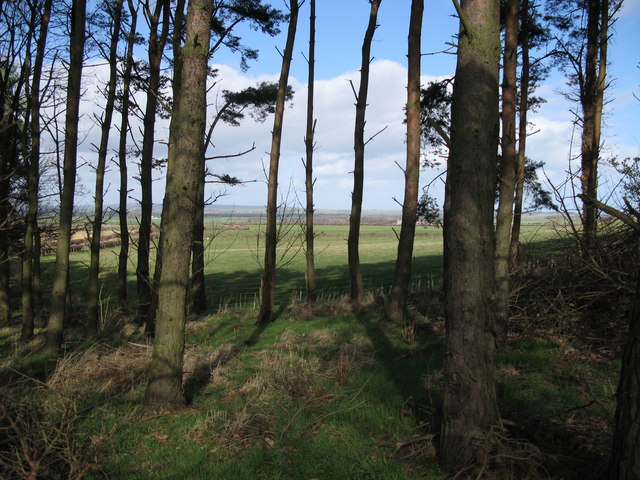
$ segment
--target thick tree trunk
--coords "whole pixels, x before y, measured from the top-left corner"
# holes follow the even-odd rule
[[[279,163],[283,120],[287,86],[295,39],[299,7],[298,0],[289,0],[290,7],[289,24],[278,87],[270,156],[266,218],[265,247],[264,268],[261,284],[261,303],[257,321],[258,324],[265,324],[271,322],[275,300],[276,252],[278,240],[277,235],[277,196]]]
[[[629,333],[622,360],[622,365],[617,394],[617,405],[615,417],[615,428],[609,472],[609,480],[640,480],[640,456],[638,456],[638,445],[640,445],[640,310],[640,280],[637,284],[633,311],[629,324]]]
[[[90,334],[96,334],[100,326],[100,288],[99,284],[100,264],[100,248],[103,217],[104,193],[104,180],[109,139],[115,101],[117,74],[117,50],[120,34],[120,29],[122,14],[123,0],[117,0],[114,6],[113,19],[113,30],[109,53],[110,75],[107,90],[106,103],[101,128],[101,139],[98,152],[98,162],[96,168],[95,195],[94,199],[95,203],[94,216],[90,246],[90,263],[88,273],[87,325]]]
[[[132,0],[128,0],[128,5],[130,16],[130,28],[127,41],[127,49],[122,82],[122,105],[118,154],[118,158],[120,177],[119,202],[119,221],[121,242],[118,258],[118,276],[117,290],[119,309],[124,312],[129,312],[128,297],[128,284],[127,280],[129,256],[129,247],[130,243],[128,219],[128,176],[127,153],[127,139],[129,127],[128,119],[130,106],[130,92],[131,74],[133,62],[133,52],[137,21],[137,10],[134,6]]]
[[[310,0],[310,27],[308,69],[308,85],[307,114],[305,144],[306,149],[305,172],[306,206],[305,226],[306,258],[306,274],[307,300],[308,304],[314,304],[317,299],[315,265],[314,238],[314,208],[313,191],[314,187],[313,170],[313,157],[315,128],[314,109],[315,65],[315,29],[316,17],[315,0]]]
[[[149,82],[143,123],[144,127],[140,168],[141,202],[141,213],[139,231],[137,263],[136,273],[139,308],[139,318],[144,324],[148,323],[152,291],[152,282],[150,276],[150,257],[152,218],[152,169],[155,134],[155,122],[160,80],[160,69],[164,47],[168,35],[169,13],[169,0],[159,0],[153,13],[147,10],[150,24],[149,43]],[[158,35],[158,27],[161,13],[163,17],[161,31]],[[151,329],[147,324],[146,329]]]
[[[39,234],[37,226],[38,202],[40,170],[40,84],[52,4],[52,0],[46,0],[43,6],[43,10],[40,22],[40,30],[34,63],[30,94],[31,120],[30,124],[31,138],[31,146],[27,168],[27,194],[28,202],[23,241],[22,272],[22,321],[21,342],[26,342],[33,336],[35,322],[33,284],[33,265],[35,256],[34,237]]]
[[[355,310],[360,307],[364,293],[364,287],[359,256],[359,244],[364,182],[364,158],[365,144],[364,135],[371,56],[371,45],[377,25],[377,16],[381,0],[370,0],[371,7],[368,26],[366,30],[362,47],[362,53],[359,88],[356,100],[356,115],[354,133],[354,186],[352,194],[352,203],[349,224],[348,247],[348,256],[350,283],[350,295],[352,304]]]
[[[147,320],[145,326],[145,333],[149,336],[153,336],[155,329],[155,320],[157,312],[158,302],[158,291],[160,279],[162,273],[163,257],[162,246],[166,219],[165,212],[166,205],[163,204],[158,247],[156,254],[155,265],[151,291],[150,304],[147,313]],[[182,35],[182,30],[174,28],[172,42],[174,62],[174,70],[172,86],[173,98],[173,108],[175,112],[179,111],[181,98],[182,86],[182,51],[181,47]],[[184,0],[177,0],[174,24],[182,25],[184,16]],[[170,126],[170,137],[179,138],[180,119],[172,115]],[[170,143],[169,148],[168,156],[175,156],[176,142]]]
[[[447,192],[449,197],[444,214],[444,275],[446,332],[444,370],[443,419],[440,452],[441,462],[450,469],[456,470],[467,466],[483,455],[488,433],[498,419],[495,389],[496,362],[494,326],[494,235],[493,214],[496,164],[499,129],[499,108],[500,13],[498,0],[461,1],[461,31],[452,103],[451,148],[448,163]]]
[[[406,113],[407,125],[405,182],[401,231],[398,246],[395,274],[391,291],[386,307],[386,317],[394,323],[403,323],[410,279],[412,269],[413,251],[417,214],[421,144],[421,124],[420,120],[421,108],[420,74],[421,68],[421,37],[424,0],[412,0],[410,25],[408,39],[408,80]]]
[[[164,207],[165,220],[161,247],[163,254],[163,266],[160,277],[154,346],[148,384],[144,400],[146,408],[155,409],[172,408],[183,405],[182,378],[186,298],[189,274],[189,261],[191,253],[193,225],[196,209],[194,193],[197,189],[200,160],[203,156],[206,112],[206,87],[212,5],[209,0],[191,0],[188,5],[186,42],[182,50],[182,94],[178,109],[174,111],[174,121],[178,123],[179,136],[170,136],[170,144],[176,146],[170,151]]]
[[[516,97],[519,0],[508,0],[506,5],[505,20],[505,43],[503,59],[502,112],[502,146],[501,165],[499,183],[499,203],[496,218],[495,275],[496,281],[496,330],[498,345],[503,347],[506,342],[508,323],[510,292],[510,265],[509,258],[517,167],[516,138]]]
[[[69,274],[69,253],[75,189],[77,154],[78,128],[81,79],[85,38],[86,0],[74,0],[72,4],[69,75],[67,89],[67,104],[65,126],[65,147],[63,165],[63,186],[60,205],[60,215],[57,242],[56,258],[52,282],[51,309],[47,326],[47,333],[45,351],[49,353],[57,353],[62,347]]]
[[[511,234],[509,259],[511,271],[518,266],[520,251],[520,236],[522,217],[524,190],[527,130],[527,119],[530,73],[529,46],[529,0],[523,0],[520,11],[521,33],[521,63],[520,98],[518,128],[518,143],[515,198],[514,203],[513,223]]]

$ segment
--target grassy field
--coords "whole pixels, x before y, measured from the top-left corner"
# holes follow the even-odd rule
[[[211,310],[232,306],[253,306],[256,302],[259,289],[262,256],[262,232],[259,225],[220,225],[208,224],[206,230],[205,274]],[[349,292],[347,256],[348,225],[323,225],[316,228],[316,260],[317,282],[320,299],[334,299]],[[361,230],[360,257],[366,290],[387,289],[392,281],[397,251],[396,226],[363,226]],[[413,269],[413,285],[418,287],[440,282],[442,273],[442,229],[434,227],[419,227],[416,232]],[[289,234],[290,246],[278,248],[280,257],[277,275],[277,300],[281,302],[299,297],[305,290],[305,259],[298,229]],[[118,248],[109,248],[102,251],[102,276],[103,282],[102,297],[105,305],[113,305],[115,300],[114,290],[116,282]],[[86,269],[89,260],[88,252],[71,253],[71,274],[72,290],[81,303],[86,283]],[[526,224],[523,228],[523,243],[531,248],[553,235],[552,225]],[[129,272],[131,298],[135,298],[135,250],[131,256]],[[53,266],[54,256],[44,257],[44,285],[46,285]],[[287,239],[281,243],[287,245]]]
[[[68,324],[63,355],[46,357],[39,352],[44,340],[41,328],[29,345],[19,345],[17,325],[0,329],[0,478],[32,478],[278,480],[443,480],[449,477],[436,462],[442,398],[443,326],[440,292],[424,284],[441,276],[441,230],[419,229],[416,244],[416,273],[424,288],[412,298],[412,326],[393,326],[382,323],[382,305],[370,296],[361,312],[353,313],[339,294],[347,288],[346,227],[324,226],[318,229],[318,268],[326,298],[312,309],[301,302],[290,302],[272,325],[255,326],[255,311],[226,304],[252,298],[258,286],[259,267],[255,257],[257,232],[255,228],[221,231],[207,248],[207,279],[212,297],[225,308],[188,322],[183,385],[188,404],[182,410],[163,415],[147,415],[141,408],[152,343],[130,318],[108,315],[99,340],[86,338],[81,321]],[[549,317],[513,318],[508,346],[499,354],[497,381],[498,404],[503,425],[487,438],[487,459],[480,467],[457,478],[482,478],[485,467],[497,478],[535,480],[553,478],[592,480],[603,478],[615,404],[615,388],[619,365],[611,349],[589,343],[593,336],[572,328],[574,312],[564,317],[555,310]],[[363,227],[362,259],[370,288],[385,286],[393,273],[396,240],[391,227]],[[303,256],[298,256],[279,271],[281,300],[292,296],[303,286]],[[529,224],[524,229],[528,252],[547,252],[557,247],[552,228]],[[73,253],[73,297],[82,307],[87,253]],[[115,277],[115,250],[104,250],[103,297],[107,313]]]

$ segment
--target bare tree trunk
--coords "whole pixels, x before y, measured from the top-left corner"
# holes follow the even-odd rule
[[[31,136],[31,146],[27,169],[27,191],[28,203],[23,241],[24,250],[22,260],[22,311],[23,315],[21,337],[21,342],[26,342],[33,336],[35,323],[33,289],[33,265],[36,252],[34,246],[34,236],[40,234],[37,225],[40,166],[40,140],[41,136],[40,117],[40,84],[52,4],[52,0],[46,0],[43,6],[43,10],[40,22],[40,30],[34,63],[30,94],[31,120],[30,124]]]
[[[36,228],[34,235],[34,247],[32,287],[34,310],[34,319],[35,325],[43,326],[45,322],[44,317],[44,308],[42,296],[42,285],[41,264],[40,260],[41,254],[41,232],[39,228]]]
[[[57,243],[56,259],[53,276],[51,299],[51,309],[47,327],[47,334],[45,351],[49,353],[57,353],[62,347],[69,272],[69,251],[74,202],[77,156],[78,127],[81,79],[85,38],[86,0],[74,0],[72,4],[71,19],[70,55],[69,75],[67,89],[67,103],[65,127],[65,146],[63,166],[63,186],[60,207],[60,216]]]
[[[524,191],[527,131],[527,119],[530,75],[529,44],[529,0],[522,0],[520,12],[520,19],[522,27],[521,36],[521,44],[522,58],[520,88],[520,97],[518,131],[518,143],[515,198],[514,203],[513,223],[512,227],[510,245],[510,269],[514,269],[518,266],[520,251],[520,236],[522,217]]]
[[[640,441],[640,378],[638,374],[640,367],[640,280],[637,284],[632,316],[629,323],[629,330],[627,342],[623,352],[622,365],[617,393],[617,406],[615,416],[615,426],[608,478],[612,480],[640,480],[640,458],[637,451],[637,447]]]
[[[107,90],[106,103],[101,128],[101,139],[98,152],[98,162],[96,167],[95,200],[95,207],[90,246],[90,262],[88,274],[87,324],[90,334],[96,334],[99,328],[100,302],[99,280],[100,268],[100,248],[103,217],[104,193],[104,179],[109,139],[115,101],[117,74],[117,50],[120,34],[123,4],[123,0],[117,0],[114,6],[114,12],[110,13],[113,17],[113,29],[109,53],[110,75]]]
[[[144,128],[140,166],[141,202],[141,212],[136,273],[140,320],[146,324],[148,323],[152,292],[152,282],[150,276],[150,255],[152,218],[152,172],[157,102],[160,80],[160,69],[164,47],[168,35],[169,15],[169,0],[158,0],[155,4],[155,10],[151,13],[148,0],[145,5],[145,10],[150,23],[149,44],[149,79],[144,118]],[[158,35],[158,27],[161,13],[163,17],[161,31]],[[146,330],[151,330],[150,326],[146,325]]]
[[[597,145],[595,141],[597,117],[598,61],[599,57],[598,48],[600,29],[599,21],[601,12],[601,0],[587,0],[587,32],[586,61],[584,75],[584,83],[581,87],[580,97],[583,113],[581,147],[581,180],[582,194],[593,199],[597,198],[597,171],[599,151],[599,138]],[[583,234],[585,251],[589,252],[593,246],[597,229],[597,210],[591,204],[583,204]]]
[[[486,436],[498,419],[495,387],[496,365],[494,323],[494,235],[493,214],[499,119],[500,6],[498,0],[463,0],[460,12],[461,30],[453,95],[451,127],[451,148],[448,163],[447,187],[449,198],[444,214],[444,247],[445,257],[444,276],[446,332],[444,370],[443,419],[440,449],[441,462],[452,471],[466,467],[484,454]]]
[[[204,256],[205,247],[204,242],[204,223],[205,191],[204,193],[206,169],[204,155],[200,162],[199,173],[199,183],[197,191],[197,209],[194,224],[192,262],[192,277],[193,313],[197,315],[204,315],[207,311],[206,281],[204,271],[205,267]]]
[[[197,189],[200,159],[204,156],[204,137],[205,133],[207,62],[209,56],[210,28],[212,4],[209,0],[191,0],[188,7],[186,40],[182,52],[181,98],[172,120],[178,123],[178,137],[170,135],[170,141],[175,147],[170,149],[164,209],[166,217],[161,243],[163,266],[160,276],[154,346],[148,384],[144,399],[145,407],[152,409],[174,408],[185,404],[182,389],[182,377],[186,298],[192,242],[193,224],[196,211],[196,205],[194,193]]]
[[[307,114],[305,144],[306,149],[305,172],[306,206],[305,226],[306,258],[306,275],[307,301],[310,305],[315,303],[317,296],[316,286],[314,240],[314,210],[313,191],[314,187],[313,170],[313,160],[315,125],[314,114],[315,61],[315,37],[316,7],[315,0],[310,0],[310,27],[308,69],[308,85]]]
[[[516,177],[518,162],[516,150],[516,97],[519,0],[508,0],[506,5],[505,20],[505,43],[503,59],[502,110],[502,151],[499,184],[499,202],[496,219],[495,273],[496,283],[496,328],[498,346],[504,346],[506,342],[510,294],[510,269],[509,256],[511,236]]]
[[[154,271],[150,301],[150,303],[147,313],[147,320],[145,326],[145,333],[150,336],[153,336],[155,331],[155,320],[157,312],[158,302],[158,292],[159,284],[162,272],[162,261],[163,255],[162,248],[164,232],[164,226],[166,221],[165,210],[165,205],[163,204],[159,238]],[[182,51],[181,46],[182,36],[182,32],[180,28],[174,28],[172,41],[174,66],[174,72],[172,85],[173,99],[173,108],[175,112],[179,111],[181,98],[182,86]],[[176,6],[174,25],[182,25],[184,17],[184,0],[179,0]],[[173,115],[170,124],[170,137],[179,138],[180,119],[175,119]],[[170,142],[168,155],[176,155],[173,151],[176,146],[175,141],[172,145]]]
[[[118,259],[118,301],[120,309],[124,312],[129,311],[128,298],[127,279],[129,256],[129,231],[127,202],[128,204],[128,176],[127,153],[127,138],[129,127],[128,119],[130,106],[130,92],[131,74],[133,62],[133,51],[135,39],[137,20],[137,10],[134,6],[132,0],[127,0],[131,19],[130,29],[127,41],[127,49],[122,82],[122,94],[123,98],[122,103],[118,157],[120,176],[119,203],[119,221],[121,242]]]
[[[356,115],[354,133],[354,188],[352,194],[352,202],[349,225],[348,246],[348,257],[350,281],[350,295],[353,307],[357,309],[361,304],[364,293],[364,288],[359,256],[359,243],[364,181],[364,154],[365,146],[364,135],[371,56],[371,45],[377,25],[377,16],[381,0],[370,0],[371,7],[369,21],[362,47],[362,60],[360,74],[360,84],[356,100]]]
[[[403,323],[412,268],[413,251],[417,214],[421,144],[421,124],[420,120],[421,108],[420,76],[421,66],[421,37],[424,0],[412,0],[410,25],[408,40],[408,80],[406,113],[407,125],[406,153],[405,184],[401,230],[399,239],[395,273],[391,292],[386,307],[386,317],[394,323]]]
[[[261,303],[257,321],[258,324],[265,324],[271,322],[272,318],[275,296],[276,251],[277,245],[277,195],[279,162],[286,92],[295,39],[299,7],[298,0],[290,0],[289,5],[290,11],[289,24],[278,87],[270,156],[268,183],[268,192],[266,218],[265,247],[264,268],[261,285]]]

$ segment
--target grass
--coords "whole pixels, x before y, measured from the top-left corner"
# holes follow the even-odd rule
[[[256,306],[259,289],[262,255],[260,241],[262,233],[259,225],[245,225],[242,230],[222,225],[208,224],[205,234],[207,245],[205,252],[205,274],[210,308],[218,310],[231,307]],[[347,260],[347,247],[348,225],[321,225],[316,228],[316,277],[320,299],[333,300],[349,292],[349,280]],[[366,290],[387,290],[392,281],[397,251],[396,226],[361,226],[360,259]],[[442,230],[436,227],[418,228],[415,240],[413,270],[413,284],[415,288],[438,284],[442,277]],[[278,302],[284,302],[302,295],[305,289],[305,259],[299,243],[287,251],[284,246],[278,251],[283,258],[278,262],[276,298]],[[101,256],[102,300],[105,311],[112,309],[115,304],[118,248],[103,249]],[[82,304],[86,285],[86,271],[89,261],[89,252],[76,252],[71,254],[71,290],[78,304]],[[551,225],[524,224],[522,233],[523,243],[534,249],[537,242],[554,234]],[[135,298],[135,250],[132,250],[129,272],[130,298]],[[43,285],[49,285],[54,256],[43,257]],[[155,252],[152,252],[152,271]],[[545,249],[544,242],[539,248]]]
[[[443,329],[440,298],[435,289],[423,288],[440,277],[441,230],[419,230],[414,271],[424,282],[412,305],[416,325],[411,329],[381,324],[382,306],[372,296],[362,313],[352,314],[338,294],[346,290],[346,227],[320,227],[318,269],[325,291],[333,291],[312,311],[294,298],[303,276],[303,259],[300,255],[279,272],[281,301],[289,299],[275,323],[257,328],[252,310],[232,308],[232,298],[250,297],[257,288],[258,266],[251,253],[258,231],[252,226],[250,230],[222,231],[208,249],[207,279],[214,299],[223,307],[217,313],[188,322],[184,384],[188,405],[180,411],[161,416],[147,416],[140,410],[151,349],[139,326],[124,323],[96,344],[85,341],[81,328],[69,329],[67,353],[60,357],[38,355],[42,333],[24,348],[17,345],[17,328],[0,329],[0,477],[21,478],[36,467],[43,478],[200,479],[322,479],[403,480],[448,478],[435,461],[442,402]],[[544,337],[537,328],[537,335],[514,336],[499,357],[497,390],[499,407],[505,428],[487,439],[491,462],[509,478],[601,478],[603,459],[609,447],[618,362],[599,356],[568,335]],[[364,227],[361,254],[371,290],[384,286],[393,271],[396,241],[391,227]],[[86,253],[72,254],[72,292],[81,301]],[[104,299],[110,298],[116,256],[104,250]],[[524,233],[544,240],[550,231],[531,224]],[[529,243],[530,252],[548,248],[548,243]]]
[[[304,305],[292,304],[274,324],[258,328],[250,311],[234,309],[188,323],[184,386],[189,405],[180,411],[164,416],[146,416],[140,411],[150,353],[140,329],[105,338],[98,344],[75,343],[78,347],[55,361],[30,353],[38,344],[10,352],[6,341],[0,373],[8,381],[0,390],[6,413],[28,417],[20,405],[31,405],[35,411],[28,432],[45,431],[42,426],[68,419],[60,425],[60,438],[48,456],[63,455],[66,461],[42,461],[50,478],[67,477],[70,469],[91,478],[179,478],[235,480],[252,479],[446,479],[435,458],[441,412],[443,347],[440,323],[423,319],[414,343],[408,344],[402,328],[379,324],[382,312],[373,302],[360,314],[349,313],[345,305],[332,301],[311,312]],[[555,466],[564,478],[599,478],[585,476],[569,446],[579,441],[596,449],[606,449],[614,404],[613,393],[617,364],[583,356],[572,343],[529,338],[512,341],[499,357],[498,390],[500,411],[508,429],[513,454],[521,461],[502,460],[518,478],[549,478],[539,473],[551,467],[556,454],[567,455],[561,467]],[[591,468],[598,458],[589,450],[590,457],[579,459]],[[43,456],[44,449],[29,453]]]

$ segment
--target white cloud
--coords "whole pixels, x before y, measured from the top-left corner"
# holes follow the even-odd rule
[[[396,164],[404,165],[405,157],[404,105],[406,101],[406,67],[392,61],[383,60],[372,62],[365,139],[377,134],[366,146],[364,209],[398,209],[393,197],[401,199],[403,190],[403,174]],[[355,114],[355,98],[349,79],[357,90],[360,72],[349,71],[330,79],[317,81],[315,86],[316,148],[314,155],[315,195],[317,208],[349,209],[351,200],[353,160],[353,134]],[[239,128],[219,124],[213,136],[214,148],[209,148],[208,155],[232,155],[247,149],[255,143],[255,150],[242,157],[208,161],[209,169],[215,173],[226,173],[256,182],[230,189],[228,194],[220,203],[240,205],[264,205],[266,201],[266,187],[263,165],[268,164],[273,117],[260,124],[247,117]],[[554,93],[558,85],[543,85],[536,93],[550,100],[537,113],[529,115],[534,129],[539,131],[528,139],[527,155],[537,161],[545,161],[545,170],[555,185],[565,180],[570,154],[570,143],[574,128],[570,111],[573,106]],[[301,199],[304,195],[304,170],[301,160],[305,153],[306,107],[307,86],[305,82],[293,77],[289,80],[296,94],[285,112],[279,180],[283,192],[291,179]],[[106,76],[106,68],[95,68],[86,72],[87,87],[83,103],[81,128],[89,134],[80,150],[82,156],[94,162],[96,156],[89,144],[99,142],[99,129],[91,126],[91,115],[100,114],[103,103],[91,83]],[[209,118],[213,118],[222,89],[239,90],[262,81],[277,81],[277,75],[252,76],[224,65],[217,65],[219,72],[218,81],[209,94]],[[638,142],[607,136],[606,144],[621,156],[638,156]],[[164,156],[169,120],[158,119],[156,129],[156,157]],[[107,203],[117,203],[118,169],[112,164],[107,180],[112,185],[107,197]],[[157,180],[154,184],[154,203],[161,203],[165,180],[161,172],[155,172]],[[615,122],[624,121],[617,110],[604,134],[619,132]],[[82,173],[85,186],[93,190],[93,173],[85,168]],[[131,198],[140,198],[138,181],[130,180]],[[117,129],[113,128],[110,144],[112,151],[117,144]],[[140,121],[134,119],[133,132],[141,139]],[[431,171],[422,173],[424,184],[438,173]],[[575,131],[573,155],[578,153],[579,131]],[[423,85],[435,78],[423,75]],[[131,165],[129,170],[132,175],[137,173],[137,167]],[[435,190],[441,198],[442,190],[440,183]],[[119,116],[115,114],[114,123],[119,125]],[[144,93],[138,99],[144,106]],[[209,186],[210,194],[217,187]],[[91,201],[92,192],[85,201]]]

